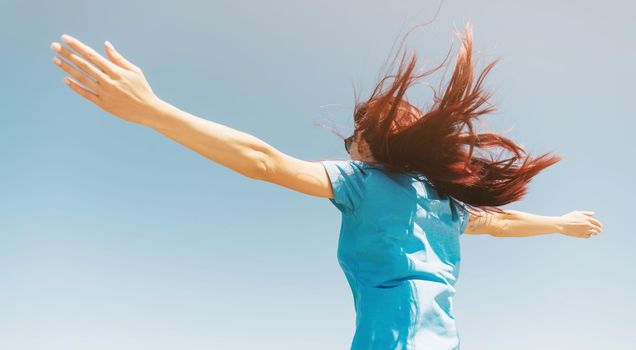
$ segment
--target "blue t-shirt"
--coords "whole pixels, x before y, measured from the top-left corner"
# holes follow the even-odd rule
[[[356,329],[350,350],[459,350],[459,337],[453,313],[454,284],[458,277],[460,258],[459,238],[466,226],[468,213],[461,202],[437,192],[432,183],[421,174],[390,171],[380,164],[373,164],[355,160],[322,160],[333,188],[334,198],[329,199],[342,213],[337,256],[353,294],[356,316]]]

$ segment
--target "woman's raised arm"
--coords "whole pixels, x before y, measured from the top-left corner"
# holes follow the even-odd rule
[[[328,176],[323,166],[318,162],[308,162],[285,155],[260,139],[251,135],[218,123],[201,118],[179,109],[156,96],[145,77],[141,68],[131,62],[116,50],[109,42],[105,42],[106,57],[74,37],[62,34],[62,39],[69,47],[65,47],[56,42],[51,43],[51,49],[61,56],[53,58],[53,62],[70,76],[64,77],[64,82],[79,95],[92,102],[105,111],[121,119],[151,128],[213,161],[250,178],[269,181],[306,193],[318,196],[333,197]]]
[[[71,76],[63,78],[66,84],[78,94],[111,114],[124,120],[149,127],[211,160],[250,178],[271,182],[297,191],[315,196],[333,198],[333,190],[327,171],[321,163],[301,160],[282,153],[262,140],[244,132],[196,116],[182,110],[158,98],[152,90],[141,69],[125,58],[109,43],[105,43],[107,58],[101,56],[97,51],[71,36],[63,34],[62,39],[70,48],[65,47],[55,42],[50,47],[63,58],[67,59],[72,65],[58,57],[54,57],[53,62]]]

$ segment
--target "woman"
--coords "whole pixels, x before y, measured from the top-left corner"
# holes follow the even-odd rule
[[[65,77],[65,82],[76,92],[108,112],[125,120],[149,127],[214,161],[250,178],[274,183],[308,195],[327,198],[343,213],[337,257],[353,292],[356,315],[356,330],[350,349],[459,349],[459,338],[454,319],[452,300],[460,262],[459,236],[463,234],[486,234],[497,237],[521,237],[554,233],[583,238],[600,233],[602,226],[588,211],[574,211],[561,216],[541,216],[497,207],[522,199],[531,178],[561,158],[553,156],[530,157],[511,140],[493,133],[476,133],[471,120],[494,110],[493,106],[479,109],[490,97],[481,90],[481,82],[496,61],[488,65],[473,87],[472,30],[468,24],[453,74],[443,94],[435,93],[433,106],[425,111],[406,101],[405,93],[410,85],[441,67],[419,75],[414,74],[416,55],[406,64],[403,55],[397,74],[383,77],[368,100],[357,104],[354,111],[355,133],[344,141],[351,158],[346,160],[305,161],[283,153],[256,137],[185,112],[158,98],[148,84],[141,69],[122,56],[109,42],[105,43],[106,58],[76,39],[66,35],[61,36],[68,48],[54,42],[51,46],[65,61],[55,57],[56,64],[73,78]],[[499,147],[515,153],[511,158],[496,160],[473,154],[475,150],[482,150]],[[389,76],[394,78],[387,89],[383,85]]]

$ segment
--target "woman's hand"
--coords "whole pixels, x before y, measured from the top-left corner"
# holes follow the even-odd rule
[[[108,59],[106,59],[93,49],[74,38],[67,35],[62,35],[62,39],[73,51],[53,41],[51,48],[61,56],[71,62],[74,66],[56,56],[53,60],[55,64],[67,73],[73,78],[65,77],[63,81],[78,94],[91,101],[104,110],[120,118],[133,123],[143,124],[153,118],[153,114],[161,104],[161,100],[154,94],[141,69],[126,59],[107,41],[105,46]]]
[[[561,221],[561,233],[569,236],[581,238],[588,238],[594,235],[599,235],[602,229],[602,223],[591,216],[595,213],[591,211],[572,211],[572,212],[565,214],[560,217]]]

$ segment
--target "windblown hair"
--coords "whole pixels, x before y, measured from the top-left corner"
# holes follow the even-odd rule
[[[361,103],[356,96],[354,112],[355,133],[359,133],[368,144],[373,158],[390,170],[420,173],[430,180],[439,192],[450,196],[466,204],[468,210],[473,211],[477,208],[489,212],[503,212],[498,206],[521,200],[525,196],[529,181],[542,170],[560,161],[561,157],[548,153],[533,158],[511,140],[499,134],[488,132],[477,133],[473,121],[483,115],[496,111],[496,107],[487,101],[493,94],[483,90],[482,83],[499,58],[488,64],[474,82],[474,67],[472,53],[472,26],[467,22],[464,36],[459,35],[462,45],[451,77],[442,95],[434,90],[433,105],[425,111],[408,102],[405,96],[407,89],[420,79],[433,73],[445,65],[446,59],[434,69],[418,74],[414,72],[418,57],[415,53],[406,61],[406,50],[402,55],[397,73],[386,75],[379,81],[370,97]],[[477,152],[497,148],[510,151],[513,155],[504,159],[482,156]],[[416,25],[404,37],[392,61],[392,66],[400,52],[406,38]],[[394,78],[386,89],[385,83],[390,78]]]

